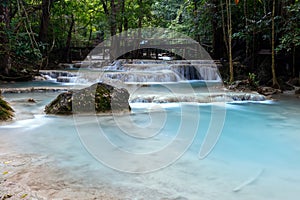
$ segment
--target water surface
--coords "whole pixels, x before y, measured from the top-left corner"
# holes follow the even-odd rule
[[[280,101],[260,103],[226,103],[226,116],[222,132],[217,144],[211,153],[204,159],[199,159],[199,151],[212,119],[212,112],[219,112],[212,109],[214,104],[197,104],[175,103],[158,104],[140,103],[131,103],[132,111],[130,115],[118,117],[119,122],[125,121],[129,118],[138,129],[130,131],[131,136],[124,134],[124,130],[130,130],[126,123],[120,125],[125,129],[120,129],[112,116],[78,116],[75,121],[73,116],[48,116],[43,113],[44,106],[56,97],[58,93],[30,93],[28,94],[4,94],[5,99],[9,101],[17,112],[18,116],[16,122],[0,127],[0,140],[3,145],[15,152],[45,155],[53,159],[57,168],[63,169],[71,176],[82,180],[83,187],[89,187],[104,184],[109,185],[116,190],[126,191],[123,199],[144,199],[148,197],[152,199],[221,199],[243,199],[247,200],[284,199],[296,199],[300,194],[300,123],[300,103],[298,98],[281,98]],[[97,160],[86,149],[79,138],[84,134],[97,134],[99,127],[105,132],[108,139],[118,147],[124,150],[139,153],[148,153],[163,148],[177,137],[178,129],[183,120],[181,117],[183,109],[186,113],[184,116],[186,121],[194,121],[199,118],[196,136],[192,144],[183,155],[175,163],[154,172],[143,174],[128,174],[110,168]],[[33,104],[26,101],[29,97],[35,99],[37,103]],[[131,135],[139,138],[146,136],[146,140],[134,140]],[[152,123],[156,119],[166,119],[162,122]],[[195,130],[192,126],[184,130],[188,132]],[[99,146],[103,145],[102,141],[96,141]],[[136,167],[143,166],[136,163]],[[78,130],[82,133],[78,136]],[[153,137],[148,137],[153,133]]]

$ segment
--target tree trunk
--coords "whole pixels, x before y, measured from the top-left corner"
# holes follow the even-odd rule
[[[118,26],[119,28],[119,32],[120,34],[123,30],[123,25],[125,17],[124,18],[125,12],[125,0],[118,0],[119,10],[120,8],[121,12],[120,19],[118,20],[119,24]]]
[[[213,29],[212,28],[213,34],[212,42],[213,50],[213,58],[215,59],[219,59],[223,57],[224,57],[224,47],[225,45],[223,39],[223,35],[222,28],[218,26],[218,20],[215,14],[220,12],[220,9],[218,9],[219,5],[219,0],[214,0],[212,4],[212,8],[211,13],[214,13],[212,17],[212,21],[211,21]],[[221,10],[222,12],[222,9]],[[223,24],[223,21],[222,22]]]
[[[116,35],[117,31],[117,10],[115,2],[115,0],[111,0],[111,6],[110,21],[110,26],[111,36],[112,36]]]
[[[194,38],[199,44],[200,42],[200,35],[198,31],[199,26],[198,11],[198,0],[194,0],[193,5],[194,3],[194,11],[193,9],[194,15],[194,26],[196,27],[194,27],[196,31],[195,32]]]
[[[293,70],[292,74],[294,78],[296,75],[296,62],[295,64],[296,58],[295,60],[296,56],[296,48],[297,47],[293,46],[292,59],[292,66]]]
[[[251,66],[252,69],[255,68],[257,59],[256,54],[255,56],[256,52],[257,45],[256,38],[256,28],[254,25],[252,33],[252,50],[251,55],[252,59]],[[253,8],[255,14],[257,12],[257,8],[256,1],[253,2]]]
[[[43,0],[42,3],[42,13],[40,26],[39,35],[39,41],[46,43],[48,38],[48,31],[50,19],[50,10],[52,2],[52,0]]]
[[[276,88],[280,88],[280,87],[277,80],[275,68],[275,0],[273,0],[272,17],[272,39],[271,43],[272,49],[272,77],[273,87]]]
[[[248,29],[248,21],[247,6],[247,0],[244,0],[244,13],[245,21],[245,25]],[[247,59],[249,55],[249,42],[248,38],[244,39],[246,40],[246,45],[245,49],[246,57]]]
[[[72,13],[71,18],[71,22],[70,27],[68,33],[66,44],[65,50],[66,48],[66,53],[65,58],[68,63],[71,63],[71,53],[70,49],[72,36],[72,32],[75,22],[74,16]]]
[[[228,40],[229,60],[230,77],[229,83],[230,82],[231,84],[234,80],[233,62],[232,57],[232,27],[231,10],[231,5],[230,0],[226,0],[227,19],[227,26],[228,36]]]
[[[9,13],[8,0],[3,0],[1,4],[0,5],[0,72],[5,73],[3,74],[8,75],[11,67],[11,62],[9,44],[9,40],[7,35],[6,32],[9,27],[10,23]]]
[[[223,38],[225,45],[227,53],[228,54],[229,54],[229,50],[227,36],[228,32],[226,30],[226,25],[225,18],[223,10],[224,10],[223,7],[223,1],[221,0],[220,3],[221,8],[222,24],[223,34]]]
[[[138,24],[138,28],[142,28],[142,24],[143,14],[143,4],[142,0],[138,0],[139,9]]]

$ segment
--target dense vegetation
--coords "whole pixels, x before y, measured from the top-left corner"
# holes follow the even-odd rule
[[[299,76],[300,34],[300,2],[296,0],[199,0],[1,0],[0,7],[0,80],[23,80],[29,78],[40,69],[54,66],[60,62],[71,62],[77,47],[92,47],[110,36],[133,28],[154,27],[160,27],[172,29],[192,37],[206,48],[214,59],[220,59],[226,67],[222,70],[224,80],[231,82],[237,79],[242,79],[250,73],[255,75],[261,84],[267,84],[279,88],[279,84],[291,78]]]

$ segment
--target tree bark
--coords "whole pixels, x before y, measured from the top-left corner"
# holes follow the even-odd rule
[[[233,67],[232,50],[232,28],[231,9],[231,5],[230,0],[226,0],[227,19],[227,26],[228,36],[228,40],[229,60],[230,79],[230,81],[231,84],[234,80],[234,72]]]
[[[248,28],[248,21],[247,6],[247,0],[244,0],[244,10],[245,24],[246,28]],[[245,38],[246,42],[245,52],[246,54],[246,58],[248,58],[249,54],[249,42],[248,38]]]
[[[196,32],[195,30],[195,36],[194,34],[195,39],[199,44],[200,42],[200,35],[198,31],[199,26],[198,11],[198,0],[194,0],[193,5],[194,3],[194,11],[193,9],[194,13],[194,24],[195,28]]]
[[[43,0],[42,3],[42,13],[40,26],[39,35],[39,41],[46,43],[48,38],[48,31],[50,19],[50,10],[52,2],[52,0]]]
[[[142,24],[143,14],[143,4],[142,0],[138,0],[139,10],[140,8],[139,12],[138,21],[138,28],[142,28]]]
[[[220,9],[218,9],[219,5],[219,0],[214,0],[212,3],[211,13],[213,13],[211,24],[212,23],[213,30],[212,28],[213,34],[212,42],[213,48],[213,58],[215,59],[219,59],[223,57],[224,57],[224,46],[225,46],[223,38],[223,32],[221,26],[220,28],[218,24],[218,20],[215,16],[215,13],[219,13],[220,11]],[[223,25],[223,20],[222,23]]]
[[[107,7],[107,3],[103,0],[101,0],[104,11],[107,16],[109,15],[109,11]]]
[[[123,25],[125,17],[124,14],[125,16],[125,0],[118,0],[119,10],[121,10],[121,15],[119,21],[118,19],[119,25],[118,24],[119,29],[119,33],[121,33],[123,30]]]
[[[111,36],[112,36],[116,35],[117,31],[117,10],[115,2],[115,0],[111,0],[111,6],[110,21],[110,26]]]
[[[66,45],[65,50],[66,48],[66,53],[65,58],[68,63],[71,63],[71,57],[70,52],[71,54],[70,48],[71,46],[72,32],[75,22],[74,16],[72,13],[71,18],[71,23],[69,29],[67,38]]]
[[[271,65],[272,71],[272,77],[273,87],[276,88],[280,88],[280,87],[277,80],[275,68],[275,10],[276,6],[275,4],[275,0],[273,0],[272,13],[272,39],[271,43],[272,49],[272,67]]]
[[[228,43],[227,36],[228,32],[226,30],[226,25],[225,18],[223,10],[223,1],[221,0],[220,1],[221,10],[222,22],[223,38],[225,45],[225,49],[226,47],[227,54],[229,54],[228,51],[229,53]]]

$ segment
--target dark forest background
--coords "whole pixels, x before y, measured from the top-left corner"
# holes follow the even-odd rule
[[[29,79],[41,69],[57,69],[59,63],[70,63],[75,60],[83,59],[92,48],[110,36],[135,28],[152,27],[168,28],[190,36],[201,44],[209,52],[213,59],[220,61],[223,65],[221,70],[224,81],[230,83],[238,79],[245,79],[251,75],[262,85],[267,85],[279,88],[287,81],[299,78],[300,62],[300,2],[296,0],[284,0],[280,1],[272,0],[1,0],[0,5],[0,80],[20,80]]]

